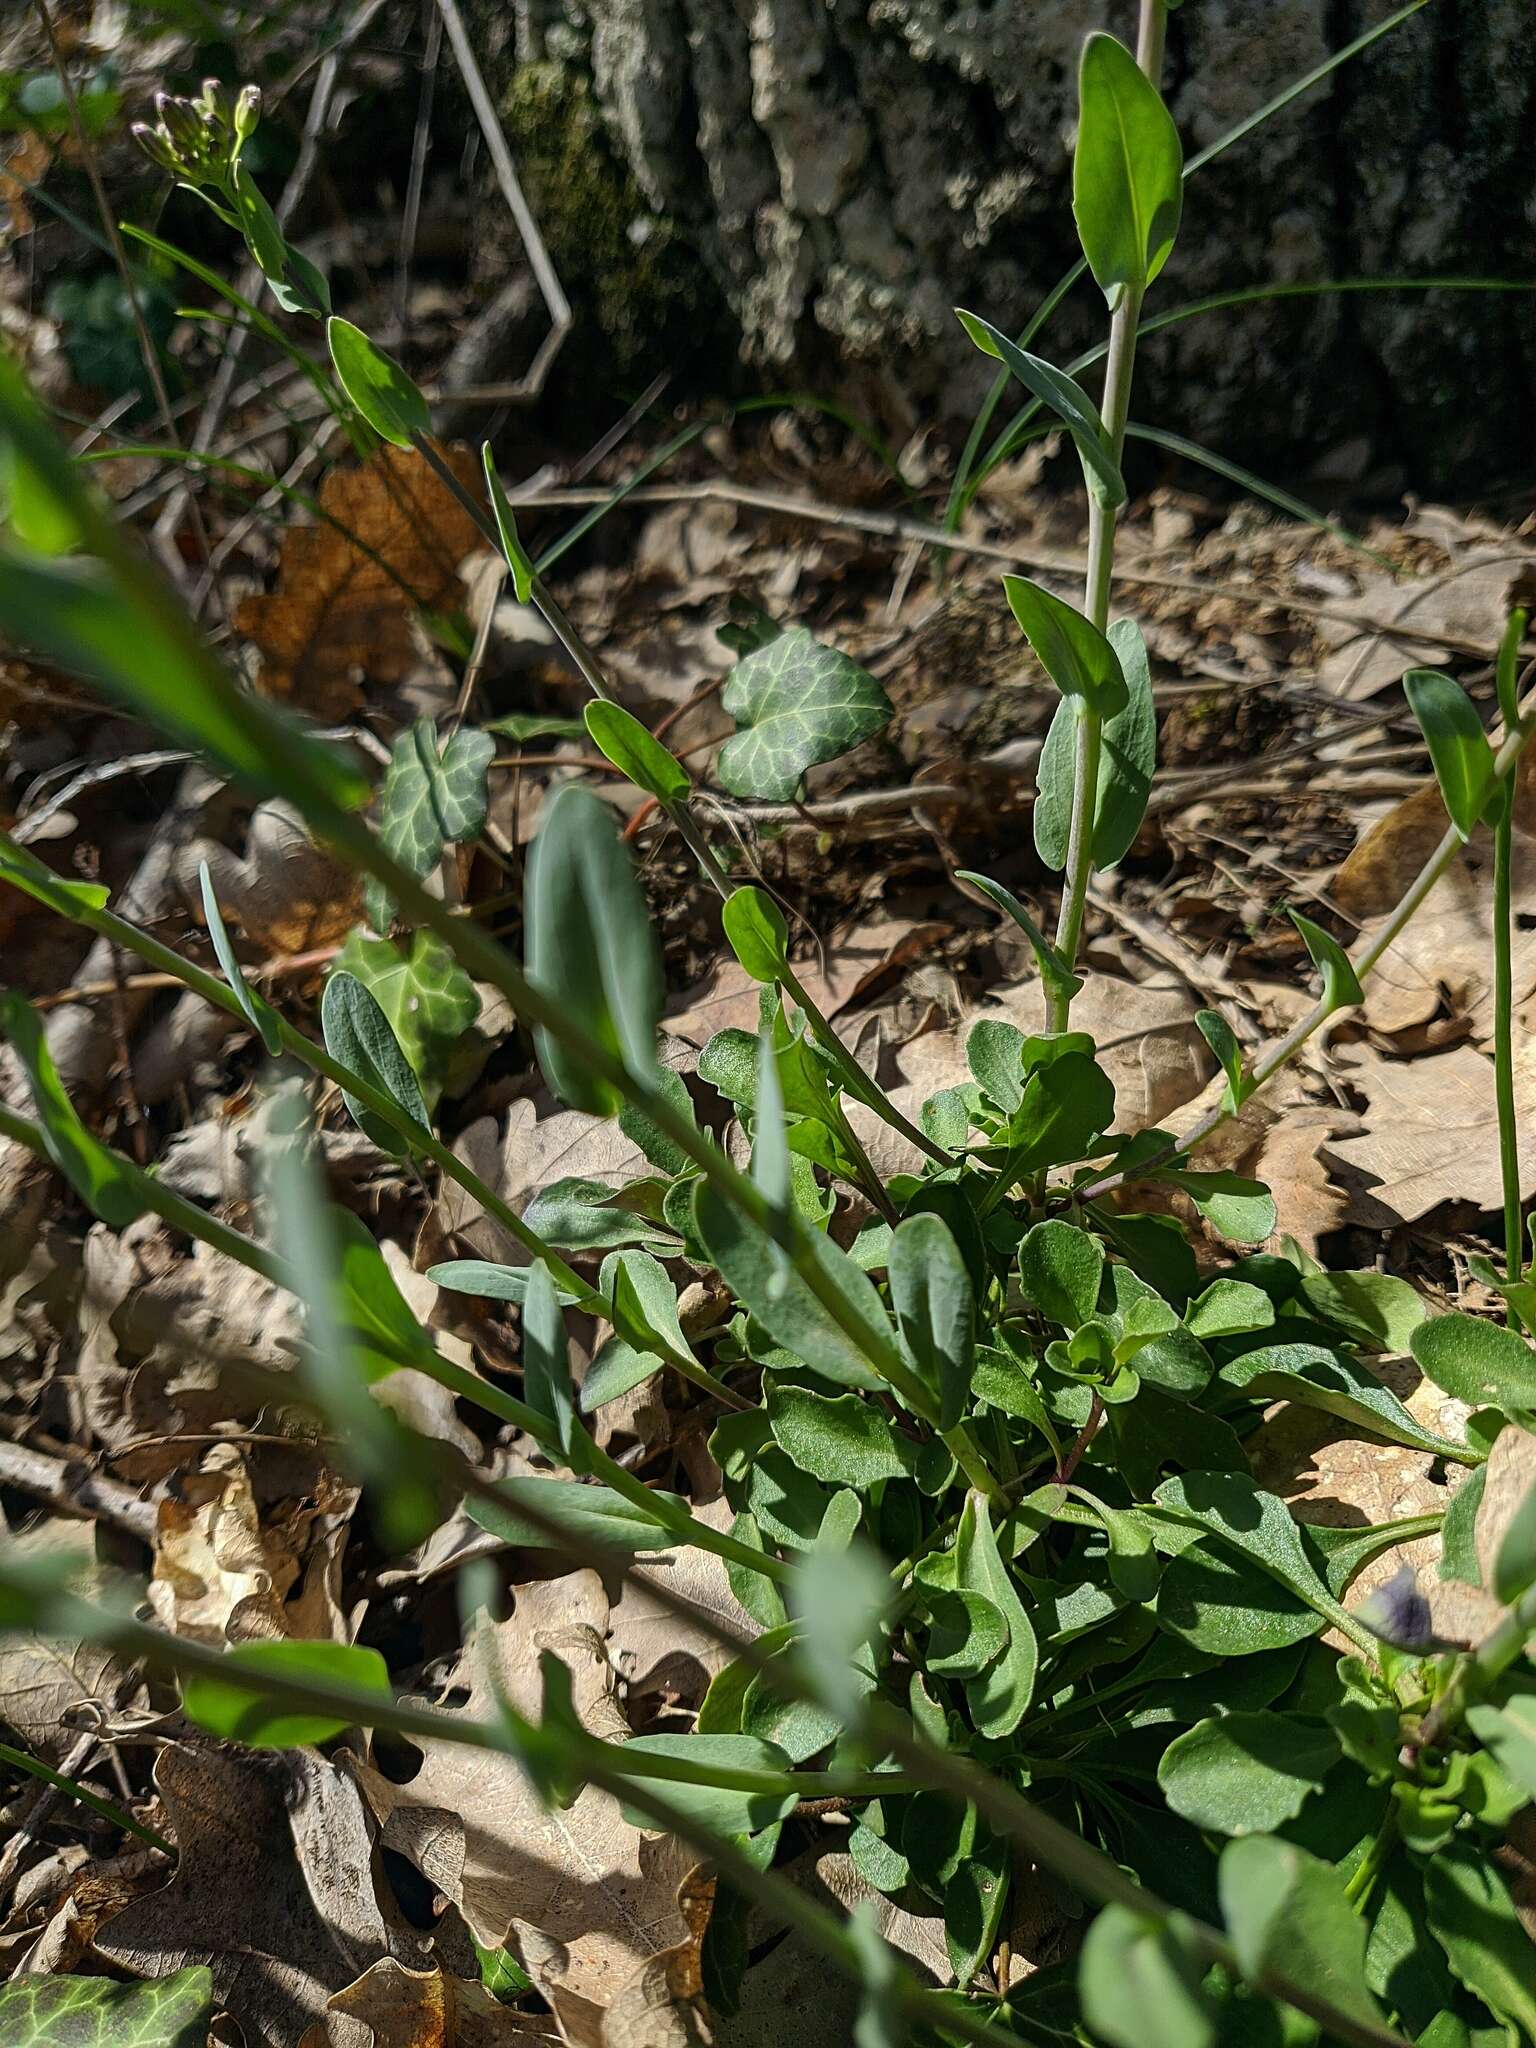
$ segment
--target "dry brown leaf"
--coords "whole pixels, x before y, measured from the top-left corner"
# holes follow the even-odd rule
[[[127,1676],[115,1657],[101,1645],[73,1643],[17,1632],[0,1635],[0,1714],[19,1739],[46,1762],[57,1767],[79,1734],[72,1711],[85,1703],[96,1703],[109,1712],[119,1703]],[[101,1587],[102,1576],[95,1563],[93,1532],[89,1524],[51,1520],[7,1539],[7,1554],[25,1558],[70,1559],[77,1569],[76,1588],[88,1597]]]
[[[159,1623],[172,1634],[216,1647],[229,1643],[288,1636],[283,1600],[300,1573],[296,1558],[275,1531],[262,1527],[245,1462],[235,1445],[221,1444],[206,1453],[200,1472],[184,1476],[174,1492],[157,1503],[154,1566],[147,1599]]]
[[[256,952],[266,958],[291,956],[335,944],[358,922],[361,884],[358,875],[338,864],[333,855],[313,841],[299,813],[276,798],[260,805],[250,817],[243,856],[214,841],[195,840],[179,856],[178,871],[182,891],[201,919],[201,899],[197,873],[199,863],[205,859],[225,921],[237,925]]]
[[[385,1955],[394,1945],[378,1905],[368,1820],[356,1785],[314,1751],[259,1752],[201,1742],[162,1749],[154,1774],[180,1854],[170,1883],[127,1907],[96,1937],[97,1952],[136,1976],[157,1977],[194,1963],[209,1964],[218,2003],[237,2016],[248,2048],[292,2048],[310,2026],[323,2025],[327,2001]]]
[[[457,1155],[520,1212],[534,1194],[558,1179],[578,1177],[616,1186],[651,1171],[641,1150],[621,1131],[617,1122],[563,1109],[540,1120],[534,1102],[522,1098],[511,1105],[502,1131],[489,1117],[468,1126],[454,1142]],[[437,1200],[438,1216],[444,1231],[458,1235],[481,1256],[514,1264],[527,1264],[528,1253],[454,1184],[445,1182]]]
[[[398,683],[418,661],[414,622],[417,611],[450,611],[465,601],[459,565],[485,543],[470,515],[416,452],[387,446],[365,467],[332,470],[321,486],[318,503],[333,522],[289,527],[283,537],[278,584],[272,592],[245,598],[236,611],[235,625],[260,650],[262,687],[326,724],[344,718],[363,701],[363,683]],[[477,466],[467,451],[454,450],[443,457],[472,495],[481,489]]]
[[[332,2018],[321,2039],[331,2048],[352,2048],[362,2028],[365,2048],[544,2048],[554,2038],[551,2021],[519,2013],[498,2002],[478,1981],[450,1977],[439,1968],[426,1971],[409,1970],[390,1957],[373,1964],[357,1981],[331,1996],[327,2009]]]
[[[731,1661],[731,1652],[720,1644],[715,1630],[722,1628],[734,1635],[756,1634],[731,1592],[724,1564],[719,1558],[692,1545],[639,1558],[624,1578],[621,1594],[611,1611],[609,1654],[627,1686],[632,1718],[640,1725],[634,1704],[664,1700],[696,1710],[711,1679]],[[729,1531],[734,1517],[724,1498],[693,1509],[697,1519],[720,1531]],[[672,1601],[686,1602],[690,1616],[660,1604],[655,1587],[664,1586]]]
[[[1490,648],[1496,644],[1507,614],[1509,589],[1522,565],[1532,562],[1532,551],[1516,542],[1490,541],[1458,530],[1442,519],[1432,536],[1454,557],[1451,567],[1409,582],[1388,574],[1363,576],[1356,606],[1362,618],[1400,625]],[[1318,678],[1324,690],[1349,702],[1359,702],[1400,681],[1407,668],[1445,660],[1433,646],[1374,630],[1358,629],[1331,618],[1317,620],[1319,635],[1335,649],[1319,665]]]
[[[1379,1229],[1417,1220],[1442,1202],[1462,1202],[1484,1211],[1498,1208],[1502,1198],[1493,1062],[1469,1046],[1410,1060],[1388,1060],[1363,1045],[1348,1048],[1348,1065],[1341,1056],[1339,1070],[1364,1100],[1360,1134],[1328,1142],[1326,1154],[1338,1177],[1351,1191],[1351,1220]],[[1515,1081],[1521,1189],[1524,1196],[1536,1191],[1536,1042],[1525,1040],[1515,1048]]]
[[[823,955],[797,964],[797,974],[812,1001],[830,1018],[869,990],[879,978],[921,959],[953,926],[898,918],[881,918],[848,931],[827,946]],[[717,1031],[733,1028],[756,1032],[761,988],[732,958],[718,964],[707,982],[677,998],[665,1019],[668,1031],[699,1048]]]
[[[673,1837],[646,1838],[622,1818],[616,1801],[589,1785],[565,1812],[548,1812],[510,1755],[427,1742],[420,1770],[403,1785],[366,1766],[358,1774],[389,1846],[406,1856],[460,1909],[479,1942],[508,1947],[548,1995],[552,1984],[605,2008],[642,1963],[688,1937],[675,1896],[694,1859]],[[540,1712],[539,1654],[551,1649],[571,1670],[574,1709],[584,1725],[606,1736],[624,1732],[605,1644],[609,1604],[597,1573],[582,1571],[519,1588],[515,1613],[501,1624],[481,1618],[468,1643],[456,1682],[468,1691],[463,1712],[474,1719],[494,1718],[499,1687],[519,1711]],[[564,1953],[552,1964],[551,1942]]]

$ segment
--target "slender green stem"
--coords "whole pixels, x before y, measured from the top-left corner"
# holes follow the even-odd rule
[[[1512,783],[1500,791],[1494,823],[1493,916],[1494,977],[1494,1058],[1505,1241],[1505,1278],[1518,1284],[1523,1273],[1521,1180],[1514,1076],[1511,871],[1512,867],[1514,798]],[[1523,1325],[1513,1302],[1505,1302],[1509,1328],[1518,1331]]]
[[[1455,827],[1449,828],[1377,933],[1351,959],[1357,979],[1364,984],[1463,848],[1464,842]],[[1072,1191],[1078,1203],[1092,1202],[1128,1183],[1156,1172],[1193,1151],[1236,1113],[1218,1105],[1182,1137],[1172,1141],[1162,1151],[1140,1162],[1133,1172],[1113,1172]],[[1330,998],[1326,991],[1313,1006],[1252,1068],[1249,1096],[1279,1072],[1329,1017],[1352,1006]],[[1536,700],[1529,700],[1519,724],[1506,735],[1495,756],[1491,795],[1508,783],[1531,736],[1529,721]]]
[[[74,1779],[51,1768],[26,1752],[0,1742],[0,1761],[38,1779],[60,1791],[126,1832],[173,1857],[177,1854],[175,1846],[156,1831],[138,1820],[124,1808],[96,1793]]]
[[[804,1013],[816,1037],[834,1063],[848,1093],[861,1102],[944,1171],[957,1167],[962,1162],[935,1142],[894,1105],[879,1084],[859,1067],[820,1008],[816,1005],[792,970],[786,968],[780,979],[781,985]]]

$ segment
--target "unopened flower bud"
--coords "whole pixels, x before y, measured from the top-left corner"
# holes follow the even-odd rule
[[[175,175],[180,175],[181,168],[179,160],[167,134],[163,130],[144,123],[135,123],[130,127],[133,138],[149,159],[159,167]]]
[[[237,140],[243,143],[255,132],[260,119],[262,100],[261,88],[253,84],[247,84],[241,90],[234,105],[233,124]]]

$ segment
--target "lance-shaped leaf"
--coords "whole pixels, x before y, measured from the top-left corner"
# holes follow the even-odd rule
[[[435,1105],[452,1071],[454,1058],[480,1013],[481,999],[471,980],[436,933],[416,930],[402,946],[354,928],[337,956],[333,972],[352,974],[377,1001],[418,1081],[429,1109]]]
[[[434,721],[424,717],[396,739],[379,793],[378,832],[383,848],[414,876],[425,876],[436,866],[446,846],[475,840],[483,828],[487,807],[487,773],[496,748],[490,735],[472,728],[460,728],[440,750]],[[369,917],[382,930],[389,921],[388,897],[375,883],[366,890]]]
[[[680,1541],[675,1524],[670,1528],[606,1486],[574,1480],[517,1477],[498,1482],[495,1502],[482,1493],[465,1500],[466,1511],[474,1521],[509,1543],[524,1548],[559,1548],[565,1543],[627,1554],[672,1548]],[[678,1496],[656,1490],[654,1496],[659,1506],[670,1506],[679,1517],[688,1514],[687,1506]]]
[[[1288,913],[1306,945],[1309,954],[1323,981],[1324,996],[1331,1008],[1349,1007],[1363,1002],[1363,991],[1353,964],[1338,941],[1311,920],[1292,908]]]
[[[576,1405],[570,1365],[568,1337],[554,1283],[543,1260],[536,1260],[532,1266],[522,1312],[522,1359],[525,1401],[552,1426],[553,1440],[574,1470],[579,1470],[578,1443],[585,1438],[576,1418]]]
[[[1480,819],[1494,779],[1494,754],[1476,709],[1460,686],[1442,671],[1421,668],[1408,671],[1403,680],[1404,691],[1425,738],[1446,809],[1461,839],[1468,839]]]
[[[390,1097],[406,1116],[425,1131],[430,1128],[430,1118],[416,1074],[405,1057],[384,1010],[368,989],[350,973],[337,971],[327,981],[321,1005],[322,1032],[332,1057]],[[355,1122],[379,1148],[394,1157],[404,1157],[408,1148],[404,1137],[346,1090],[342,1097]]]
[[[488,440],[482,447],[482,460],[490,505],[503,553],[512,576],[515,594],[520,603],[528,603],[532,595],[536,570],[519,537],[514,514],[503,487],[490,444]],[[530,737],[531,733],[511,730],[510,720],[500,720],[493,729],[505,731],[513,738]]]
[[[26,1074],[48,1156],[95,1215],[114,1228],[124,1228],[144,1212],[144,1205],[119,1159],[85,1128],[60,1079],[37,1014],[20,994],[0,993],[0,1033],[11,1045]]]
[[[283,1048],[277,1013],[266,999],[247,985],[222,918],[206,860],[199,863],[200,888],[210,937],[220,965],[243,1011],[270,1056],[276,1057]]]
[[[620,706],[608,700],[596,699],[586,705],[584,715],[587,732],[604,756],[633,783],[667,807],[687,800],[692,784],[683,764],[638,720]]]
[[[1002,1656],[965,1684],[966,1699],[976,1729],[981,1735],[1001,1739],[1013,1733],[1027,1710],[1033,1693],[1038,1663],[1038,1643],[1014,1582],[999,1552],[986,1501],[974,1491],[968,1494],[955,1544],[955,1589],[980,1595],[999,1611],[1008,1629],[1008,1645]]]
[[[68,880],[58,875],[27,848],[0,831],[0,880],[71,919],[79,918],[82,912],[99,910],[107,904],[111,893],[105,885]]]
[[[1156,764],[1156,719],[1147,654],[1140,630],[1134,621],[1122,619],[1111,624],[1107,638],[1119,658],[1127,695],[1125,705],[1106,720],[1102,732],[1091,848],[1094,867],[1103,870],[1115,867],[1131,847],[1144,817]],[[1075,763],[1078,703],[1066,698],[1054,714],[1037,768],[1037,795],[1032,822],[1036,848],[1047,865],[1058,871],[1065,867],[1068,853]]]
[[[1223,1098],[1223,1109],[1230,1114],[1235,1113],[1252,1090],[1254,1083],[1246,1072],[1243,1052],[1234,1032],[1224,1016],[1213,1010],[1202,1010],[1196,1014],[1195,1022],[1226,1076],[1227,1085]]]
[[[402,367],[355,325],[335,315],[327,322],[327,337],[338,380],[357,411],[382,439],[402,448],[410,448],[417,437],[431,434],[431,414],[422,393]]]
[[[1087,709],[1107,719],[1123,709],[1127,702],[1127,689],[1118,654],[1108,639],[1079,610],[1028,579],[1010,574],[1002,578],[1009,605],[1032,648],[1064,697],[1080,699]]]
[[[525,899],[529,975],[540,989],[629,1071],[647,1077],[656,1069],[655,1040],[663,993],[659,956],[646,907],[609,807],[587,789],[568,783],[549,802],[535,839]],[[602,1116],[615,1114],[623,1103],[615,1089],[546,1033],[538,1033],[539,1060],[552,1089],[569,1106]]]
[[[253,1747],[280,1748],[323,1743],[346,1731],[351,1719],[284,1702],[282,1687],[286,1679],[343,1687],[376,1696],[382,1704],[392,1699],[387,1666],[377,1649],[329,1641],[280,1639],[242,1643],[226,1652],[220,1672],[196,1672],[182,1680],[182,1705],[188,1717],[211,1734]]]
[[[994,902],[1024,934],[1033,949],[1043,982],[1053,995],[1069,1000],[1083,987],[1082,979],[1072,972],[1020,901],[1004,886],[977,872],[956,870],[956,879],[978,888]]]
[[[733,891],[722,907],[721,917],[725,935],[742,968],[755,980],[765,983],[776,983],[787,969],[787,923],[777,904],[761,889],[745,885]]]
[[[1055,412],[1072,433],[1090,492],[1107,507],[1114,508],[1125,502],[1126,488],[1097,407],[1070,375],[1019,347],[1006,334],[975,314],[956,308],[957,316],[970,339],[981,352],[1001,362],[1040,402]]]
[[[734,718],[739,729],[721,751],[717,770],[723,787],[738,797],[782,801],[793,799],[808,768],[846,752],[883,728],[892,715],[892,704],[880,684],[845,654],[817,642],[806,628],[798,627],[782,632],[738,662],[721,694],[722,707]]]
[[[952,1429],[962,1418],[970,1392],[974,1343],[974,1298],[969,1272],[951,1230],[937,1214],[919,1212],[900,1223],[892,1235],[887,1264],[892,1303],[905,1353],[915,1372],[936,1397],[940,1430]]]
[[[1084,45],[1079,78],[1079,127],[1074,159],[1072,206],[1088,266],[1113,309],[1126,289],[1141,290],[1155,279],[1171,252],[1181,216],[1183,156],[1177,130],[1157,89],[1122,43],[1107,34],[1092,34]]]

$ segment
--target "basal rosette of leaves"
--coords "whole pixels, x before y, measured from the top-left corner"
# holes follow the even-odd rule
[[[507,1544],[622,1573],[634,1557],[693,1544],[721,1561],[739,1612],[717,1626],[729,1654],[688,1732],[613,1742],[581,1725],[560,1660],[544,1661],[542,1710],[477,1721],[400,1696],[376,1652],[329,1643],[256,1643],[213,1653],[76,1598],[62,1574],[0,1556],[0,1624],[91,1636],[176,1674],[188,1716],[232,1741],[324,1744],[355,1725],[506,1751],[555,1812],[596,1784],[638,1825],[682,1834],[718,1875],[697,1965],[706,2008],[725,2017],[751,2003],[744,1911],[760,1900],[863,1987],[857,2044],[1067,2040],[1145,2048],[1326,2041],[1461,2048],[1536,2041],[1536,1967],[1501,1857],[1505,1833],[1536,1797],[1536,1490],[1503,1500],[1490,1478],[1536,1433],[1535,1299],[1516,1225],[1497,1286],[1510,1324],[1431,1312],[1402,1279],[1255,1249],[1285,1227],[1263,1185],[1192,1163],[1192,1149],[1342,1008],[1476,823],[1502,824],[1527,727],[1513,671],[1523,618],[1499,663],[1500,744],[1449,677],[1408,682],[1448,810],[1447,840],[1376,941],[1354,953],[1300,917],[1322,992],[1288,1039],[1249,1062],[1214,1012],[1202,1022],[1228,1080],[1224,1103],[1192,1133],[1126,1128],[1095,1042],[1070,1022],[1087,882],[1134,842],[1156,760],[1149,662],[1135,622],[1108,616],[1138,310],[1179,229],[1181,146],[1155,85],[1164,0],[1145,0],[1141,65],[1107,35],[1086,43],[1074,212],[1113,323],[1104,403],[973,317],[968,331],[1063,419],[1082,457],[1091,523],[1083,605],[1013,577],[1004,595],[1059,702],[1041,763],[1035,848],[1063,885],[1053,936],[999,883],[972,878],[1035,949],[1045,1012],[1037,1034],[988,1018],[967,1037],[968,1080],[934,1094],[911,1124],[851,1057],[797,979],[783,914],[704,834],[687,772],[620,707],[587,719],[593,741],[653,797],[722,897],[722,937],[761,990],[758,1030],[717,1033],[689,1085],[656,1060],[664,977],[644,898],[608,807],[578,784],[546,800],[528,877],[521,963],[425,882],[486,819],[489,742],[472,728],[402,734],[376,794],[350,759],[238,689],[69,465],[15,373],[0,365],[12,530],[0,554],[0,624],[187,741],[249,790],[284,796],[365,879],[377,933],[356,935],[326,988],[319,1042],[246,987],[209,889],[220,976],[187,961],[2,837],[0,878],[172,974],[256,1032],[276,1065],[263,1242],[207,1214],[97,1137],[58,1079],[36,1012],[7,995],[0,1025],[30,1083],[33,1116],[0,1108],[0,1134],[40,1152],[109,1227],[151,1211],[295,1293],[307,1317],[296,1395],[319,1413],[388,1553],[420,1541],[456,1503]],[[369,1229],[330,1200],[312,1155],[317,1080],[386,1154],[449,1177],[520,1243],[523,1262],[445,1261],[430,1277],[469,1299],[517,1307],[520,1378],[456,1366],[413,1317]],[[445,1043],[484,983],[509,1001],[555,1094],[574,1110],[617,1119],[650,1168],[623,1187],[566,1179],[515,1213],[435,1129]],[[857,664],[797,627],[751,635],[722,700],[739,722],[719,766],[729,792],[791,800],[810,769],[881,729],[889,705]],[[1366,1527],[1307,1527],[1255,1478],[1254,1441],[1277,1406],[1316,1411],[1367,1440],[1408,1446],[1462,1479],[1445,1513]],[[604,1406],[665,1372],[707,1441],[732,1518],[724,1529],[610,1457],[592,1424]],[[424,1374],[516,1436],[538,1468],[500,1481],[402,1426],[370,1390],[402,1367]],[[1356,1602],[1357,1574],[1400,1542],[1439,1532],[1444,1576],[1477,1582],[1497,1617],[1475,1644],[1438,1640],[1418,1587]],[[332,321],[333,366],[358,425],[434,461],[426,400],[360,329]],[[867,1907],[839,1917],[786,1881],[787,1822],[830,1806]],[[198,162],[292,309],[321,311],[322,296],[212,143]],[[1461,1437],[1427,1430],[1372,1363],[1405,1353],[1470,1416]],[[528,601],[569,634],[497,486],[484,522]],[[875,1898],[940,1929],[945,1968],[923,1977],[879,1939]],[[1060,1905],[1069,1956],[1026,1974],[1014,1967],[1038,1886]],[[884,1178],[856,1134],[854,1103],[903,1131],[919,1166]],[[576,1306],[610,1331],[578,1384],[564,1318]],[[685,1328],[683,1289],[720,1282],[721,1314]],[[599,703],[612,696],[589,650],[568,642]]]

